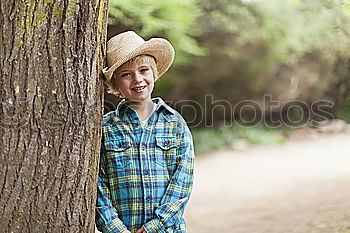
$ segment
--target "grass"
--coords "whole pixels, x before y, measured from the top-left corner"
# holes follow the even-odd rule
[[[227,147],[231,147],[236,139],[244,139],[253,144],[265,145],[278,144],[282,144],[285,142],[285,138],[283,136],[283,132],[290,129],[267,129],[263,127],[243,127],[236,125],[228,127],[221,126],[221,127],[212,128],[196,129],[192,130],[196,153],[197,154],[203,154]]]

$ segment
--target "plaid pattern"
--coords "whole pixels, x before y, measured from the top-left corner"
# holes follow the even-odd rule
[[[171,108],[159,97],[151,100],[157,104],[156,110],[151,115],[146,126],[142,128],[136,112],[123,101],[118,106],[116,110],[104,115],[102,126],[103,131],[100,160],[100,167],[98,181],[98,192],[96,212],[96,224],[98,229],[103,232],[121,232],[127,229],[135,233],[142,225],[147,233],[170,232],[186,232],[186,226],[183,214],[185,206],[188,201],[193,183],[194,153],[191,133],[181,115]]]

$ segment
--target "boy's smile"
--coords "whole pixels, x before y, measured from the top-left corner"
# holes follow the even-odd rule
[[[135,64],[127,65],[120,67],[119,71],[117,72],[116,85],[123,96],[128,100],[132,102],[139,103],[146,102],[150,101],[152,92],[154,87],[154,76],[151,67],[147,64],[141,63],[143,64]]]
[[[142,91],[146,88],[146,84],[145,86],[138,86],[131,89],[138,93],[144,92]]]

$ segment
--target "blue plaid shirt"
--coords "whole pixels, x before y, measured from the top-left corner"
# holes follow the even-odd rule
[[[151,100],[157,104],[155,111],[151,114],[145,127],[141,127],[137,113],[123,101],[118,106],[116,110],[105,115],[102,124],[102,140],[98,181],[98,191],[96,213],[96,224],[98,229],[103,232],[121,232],[127,229],[134,233],[143,226],[147,233],[170,232],[186,232],[186,226],[183,214],[185,206],[188,202],[193,183],[194,153],[191,133],[181,115],[171,108],[161,98],[155,98]]]

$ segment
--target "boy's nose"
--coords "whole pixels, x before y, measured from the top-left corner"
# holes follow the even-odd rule
[[[135,83],[139,83],[142,82],[143,79],[140,74],[136,73],[135,73],[134,77],[134,81]]]

